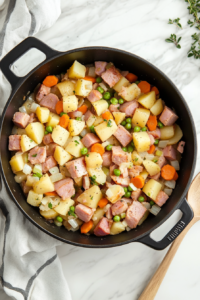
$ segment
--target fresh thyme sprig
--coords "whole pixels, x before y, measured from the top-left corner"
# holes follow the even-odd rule
[[[199,59],[200,57],[200,35],[196,33],[191,36],[194,41],[191,46],[190,50],[188,52],[188,57],[192,57],[192,55],[195,59]]]
[[[180,22],[179,23],[180,19],[181,18],[179,18],[172,20],[173,19],[169,19],[168,24],[174,24],[178,27],[182,29],[182,26]]]
[[[195,25],[196,25],[195,27],[200,30],[200,17],[199,19],[198,14],[200,11],[200,0],[184,0],[190,5],[187,7],[189,11],[189,14],[193,15],[194,19],[192,20],[188,20],[188,25],[189,23],[190,27],[193,27]]]
[[[182,37],[179,37],[178,40],[175,34],[170,34],[172,35],[168,38],[164,40],[169,43],[174,43],[177,48],[180,49],[181,47],[181,45],[179,43]]]

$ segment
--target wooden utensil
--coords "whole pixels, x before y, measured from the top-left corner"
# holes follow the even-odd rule
[[[190,223],[188,225],[176,239],[173,243],[156,272],[141,295],[138,300],[153,300],[155,297],[160,286],[175,255],[182,241],[189,230],[199,219],[200,221],[200,172],[194,179],[189,189],[187,196],[187,200],[192,208],[194,212],[194,217]]]

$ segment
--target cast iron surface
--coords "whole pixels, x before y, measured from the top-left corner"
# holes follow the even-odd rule
[[[167,76],[154,66],[147,61],[133,54],[117,49],[102,47],[88,47],[71,50],[63,53],[54,50],[35,38],[27,38],[4,57],[0,63],[0,68],[12,86],[12,91],[3,113],[1,124],[1,141],[0,146],[1,156],[0,165],[4,181],[14,201],[28,219],[39,228],[48,234],[64,242],[78,246],[96,248],[113,247],[136,241],[143,243],[157,250],[161,250],[168,246],[173,240],[180,233],[193,217],[193,213],[185,198],[188,189],[191,182],[195,167],[197,148],[196,135],[194,123],[189,109],[183,97]],[[173,107],[176,111],[179,117],[178,122],[182,129],[184,134],[183,139],[186,143],[176,187],[169,199],[157,216],[150,215],[146,221],[140,226],[133,230],[113,236],[108,236],[100,238],[93,235],[88,236],[80,234],[80,232],[69,232],[64,228],[59,228],[49,223],[39,214],[38,209],[27,204],[26,199],[20,187],[14,180],[14,176],[9,165],[9,161],[11,156],[8,150],[8,137],[11,133],[13,125],[12,120],[13,115],[23,103],[23,98],[28,91],[32,92],[38,83],[42,82],[45,77],[49,74],[58,74],[67,70],[72,64],[76,60],[83,64],[90,64],[97,60],[112,62],[119,68],[123,70],[128,70],[138,75],[139,79],[145,80],[158,87],[162,98],[169,107]],[[46,60],[35,68],[26,76],[22,77],[18,77],[11,72],[10,65],[31,48],[37,48],[46,54]],[[151,239],[150,233],[164,222],[178,208],[182,211],[183,215],[181,219],[161,241],[157,242]]]

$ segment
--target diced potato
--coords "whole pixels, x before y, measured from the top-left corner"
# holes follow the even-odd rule
[[[146,180],[149,174],[147,174],[149,173],[145,170],[140,173],[140,174],[144,179],[145,180]]]
[[[22,155],[14,155],[11,159],[9,163],[10,163],[12,170],[15,173],[23,170],[25,164],[23,159]]]
[[[108,168],[104,167],[102,167],[102,169],[106,176],[108,176],[110,174],[110,170]]]
[[[73,200],[69,198],[68,199],[60,201],[60,204],[53,209],[56,211],[60,216],[60,214],[66,216],[70,209],[70,207],[74,205],[74,200]]]
[[[116,124],[118,125],[125,119],[126,115],[125,113],[119,112],[113,112],[113,114]]]
[[[55,161],[56,160],[60,166],[62,166],[67,162],[73,158],[70,154],[61,147],[60,146],[56,146],[54,154]]]
[[[112,227],[111,225],[110,233],[111,235],[115,235],[120,233],[125,230],[125,226],[124,225],[122,222],[113,222]]]
[[[67,141],[68,137],[69,137],[69,133],[68,130],[65,129],[59,125],[56,125],[53,130],[52,134],[52,138],[54,142],[61,146],[64,146]]]
[[[83,177],[77,177],[79,178],[74,178],[75,184],[76,185],[80,187],[82,187],[83,179]]]
[[[91,208],[97,208],[99,200],[103,198],[103,196],[101,191],[99,187],[95,185],[93,186],[81,194],[77,199],[77,201]]]
[[[126,87],[130,85],[130,83],[126,78],[122,76],[118,82],[114,85],[113,89],[117,92],[119,93],[124,85],[125,88]]]
[[[54,190],[54,185],[51,181],[49,176],[47,175],[49,174],[45,174],[45,175],[41,177],[39,181],[33,184],[33,189],[35,193],[42,194],[49,192],[55,191]]]
[[[85,76],[86,71],[86,67],[78,62],[78,61],[75,60],[73,64],[68,71],[68,74],[69,78],[73,79],[77,79],[84,78]]]
[[[32,190],[30,190],[28,194],[27,200],[27,204],[28,203],[33,206],[39,207],[40,204],[43,197],[43,194],[38,194],[36,193]]]
[[[150,147],[150,139],[147,133],[148,132],[134,132],[133,135],[133,141],[137,151],[140,152],[148,151]]]
[[[174,136],[170,139],[169,140],[167,145],[172,145],[178,143],[181,138],[182,138],[183,134],[183,133],[180,127],[176,124],[173,126],[175,127],[174,132]]]
[[[35,123],[30,123],[25,129],[27,134],[35,143],[40,144],[42,142],[44,135],[45,130],[44,125],[39,122],[33,122]]]
[[[143,192],[149,197],[154,200],[156,200],[156,198],[162,187],[162,185],[160,183],[153,179],[151,179],[144,185],[143,190]]]
[[[107,199],[112,203],[114,203],[121,199],[122,197],[125,193],[123,187],[119,185],[112,185],[106,192]]]
[[[17,172],[15,177],[14,178],[17,183],[21,183],[21,182],[26,180],[27,179],[27,175],[25,174],[21,171],[19,172]]]
[[[154,104],[156,100],[156,96],[154,91],[151,91],[151,92],[144,94],[139,97],[138,102],[143,106],[148,109],[152,109],[151,108]]]
[[[143,160],[137,152],[138,151],[133,151],[132,154],[132,159],[133,165],[141,165],[143,161]]]
[[[35,182],[39,181],[39,177],[33,177],[32,175],[28,175],[27,178],[26,185],[32,187]]]
[[[135,112],[132,119],[132,125],[135,126],[144,127],[146,124],[148,120],[150,115],[150,111],[147,109],[141,108],[137,108],[135,111]]]
[[[47,123],[49,118],[50,112],[50,110],[48,108],[44,107],[37,107],[36,112],[37,117],[41,123]]]
[[[150,160],[144,160],[143,163],[144,166],[147,171],[150,175],[151,176],[153,176],[159,173],[160,172],[160,168],[159,165]]]
[[[76,95],[85,97],[88,96],[88,95],[92,89],[92,83],[93,82],[82,79],[78,79],[76,85],[75,89],[75,93]]]
[[[161,111],[162,113],[164,106],[163,108],[163,104],[162,99],[158,99],[155,103],[151,108],[150,110],[152,114],[157,116],[157,115],[161,114]]]
[[[133,83],[127,87],[122,87],[121,91],[119,93],[120,97],[121,95],[123,99],[127,101],[131,101],[137,98],[141,93],[141,91],[137,85],[138,84]]]
[[[69,122],[68,129],[70,133],[71,136],[74,136],[79,135],[84,128],[85,127],[85,123],[84,121],[80,121],[72,119],[70,119]]]
[[[74,95],[75,85],[73,82],[69,81],[64,81],[62,82],[61,82],[57,84],[57,88],[59,89],[61,96],[69,96]]]
[[[86,157],[85,155],[85,159],[87,168],[96,168],[101,166],[103,162],[103,160],[100,154],[95,152],[90,152]]]
[[[93,124],[95,126],[96,126],[100,124],[104,121],[102,117],[101,116],[97,116],[96,118],[95,116],[95,120]]]
[[[66,113],[76,111],[78,107],[78,98],[74,95],[70,95],[72,96],[63,96],[63,111]]]
[[[106,126],[109,124],[106,122],[104,122],[95,127],[95,131],[101,140],[103,142],[110,138],[116,131],[118,127],[117,126],[114,120],[109,120],[110,126],[111,127]]]
[[[106,176],[102,169],[103,168],[87,168],[87,169],[89,176],[92,176],[90,177],[94,176],[96,177],[95,180],[97,183],[103,185],[106,181]]]
[[[104,216],[105,212],[103,208],[97,208],[92,217],[93,223],[94,223],[94,227],[95,227],[103,216]]]
[[[98,116],[100,116],[104,111],[108,109],[108,102],[105,100],[99,100],[97,101],[93,103],[92,103],[95,110]]]
[[[109,143],[110,144],[114,146],[119,146],[120,145],[119,141],[115,138],[116,137],[112,135],[112,136],[107,139],[107,140]]]
[[[44,211],[40,210],[40,214],[46,219],[55,219],[58,215],[58,213],[53,209],[49,209],[48,211]]]
[[[59,124],[60,118],[58,115],[51,112],[50,113],[47,124],[46,125],[46,126],[50,126],[54,128],[55,126]]]
[[[81,151],[81,150],[84,146],[80,140],[80,137],[76,136],[74,136],[72,140],[67,146],[65,149],[65,151],[66,151],[75,157],[80,157],[82,156]]]
[[[161,135],[160,139],[163,140],[167,140],[171,139],[174,135],[175,131],[174,133],[174,126],[166,126],[160,129]]]
[[[95,115],[91,115],[86,122],[86,123],[88,127],[92,126],[95,122],[97,118],[96,117]]]
[[[20,143],[22,151],[25,152],[37,146],[37,144],[26,135],[23,135],[22,134]]]

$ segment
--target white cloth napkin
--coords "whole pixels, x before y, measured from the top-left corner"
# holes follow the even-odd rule
[[[0,279],[1,285],[5,292],[14,299],[21,300],[53,300],[57,299],[62,300],[70,300],[71,296],[61,268],[60,262],[57,256],[55,247],[62,243],[47,235],[38,229],[29,221],[25,218],[14,203],[6,190],[3,182],[1,182],[0,197]],[[0,0],[0,59],[17,44],[29,35],[33,35],[40,31],[52,26],[59,16],[61,12],[60,5],[60,0]],[[1,112],[9,96],[10,91],[8,82],[0,72],[0,106]]]

